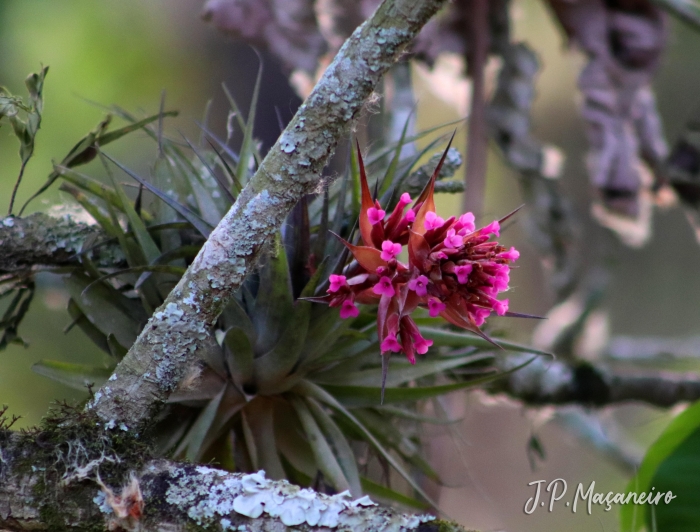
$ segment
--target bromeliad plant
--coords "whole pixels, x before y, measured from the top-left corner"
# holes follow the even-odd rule
[[[485,383],[497,376],[490,363],[494,356],[493,344],[478,335],[441,328],[441,318],[475,333],[491,309],[503,315],[506,303],[494,299],[507,286],[508,266],[518,255],[488,240],[498,229],[497,223],[475,232],[470,215],[443,221],[434,213],[433,192],[437,181],[458,166],[456,151],[448,151],[411,210],[406,210],[418,178],[427,174],[424,168],[411,173],[418,160],[436,141],[408,161],[400,160],[403,144],[417,139],[405,137],[368,162],[368,169],[386,168],[376,185],[383,205],[396,205],[388,218],[377,201],[371,201],[364,163],[359,159],[338,183],[330,184],[318,196],[304,198],[291,213],[282,231],[269,245],[264,259],[222,314],[196,367],[172,397],[157,425],[155,434],[161,452],[198,461],[213,460],[234,471],[266,470],[268,476],[335,491],[368,492],[381,499],[421,507],[429,500],[415,474],[438,480],[420,452],[420,424],[447,422],[442,416],[425,417],[421,407],[449,392]],[[161,130],[164,113],[139,120],[120,109],[113,111],[130,124],[110,132],[110,116],[82,140],[54,170],[43,190],[55,181],[94,218],[105,236],[86,244],[65,279],[72,322],[109,356],[110,364],[89,366],[44,360],[34,370],[76,388],[102,384],[127,351],[152,312],[158,307],[241,191],[259,158],[252,135],[255,99],[247,122],[230,99],[244,138],[238,154],[207,132],[208,149],[168,139]],[[158,155],[148,179],[138,175],[100,151],[110,142],[140,128],[158,143]],[[393,360],[391,372],[379,386],[382,359],[377,353],[403,349],[409,360]],[[98,158],[103,162],[108,182],[77,172],[76,167]],[[112,172],[115,166],[137,182],[137,193],[133,200]],[[353,226],[359,216],[363,246],[351,246]],[[431,349],[430,357],[413,366],[414,355]],[[399,263],[400,250],[409,245],[409,264]],[[408,494],[388,484],[399,475]],[[500,341],[502,348],[532,352],[527,348]],[[355,256],[349,265],[343,242]],[[313,303],[322,297],[330,306]]]

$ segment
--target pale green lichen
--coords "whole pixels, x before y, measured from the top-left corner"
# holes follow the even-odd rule
[[[237,515],[255,519],[266,516],[280,520],[286,526],[305,525],[323,527],[339,531],[370,530],[378,532],[396,532],[418,528],[421,523],[433,520],[432,516],[413,516],[399,514],[387,509],[379,508],[366,496],[353,501],[348,491],[330,496],[292,485],[285,481],[273,481],[266,478],[264,471],[248,475],[232,474],[206,467],[200,466],[189,472],[181,469],[172,474],[176,480],[170,484],[165,496],[166,502],[186,511],[189,518],[199,525],[217,522],[225,529],[234,530],[233,525]]]

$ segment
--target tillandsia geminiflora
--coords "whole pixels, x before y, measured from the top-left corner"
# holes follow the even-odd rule
[[[388,354],[403,351],[412,365],[416,362],[415,353],[425,354],[433,342],[423,337],[411,315],[418,307],[427,308],[431,317],[440,316],[453,325],[473,332],[490,340],[479,328],[494,310],[498,316],[508,315],[508,300],[497,300],[496,295],[508,289],[511,264],[519,258],[519,252],[513,247],[508,250],[491,239],[491,235],[500,236],[500,224],[514,213],[476,230],[474,215],[470,212],[445,220],[436,213],[434,199],[434,184],[450,147],[449,143],[442,157],[426,186],[411,208],[404,210],[413,201],[408,193],[403,193],[389,217],[378,200],[372,198],[359,146],[357,150],[361,184],[361,205],[359,224],[362,246],[354,245],[338,236],[355,258],[345,269],[342,275],[331,275],[327,295],[313,300],[326,302],[332,307],[340,307],[340,317],[344,319],[357,317],[359,313],[356,303],[378,305],[377,328],[383,363],[382,390],[386,379]],[[397,260],[405,245],[408,249],[408,265]]]

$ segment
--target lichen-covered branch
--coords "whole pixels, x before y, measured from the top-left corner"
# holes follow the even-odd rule
[[[40,213],[36,213],[22,218],[10,216],[0,220],[0,275],[30,271],[35,267],[51,267],[79,264],[78,254],[86,248],[103,242],[109,238],[99,227],[73,221],[69,218],[56,218]],[[90,251],[90,259],[100,266],[120,266],[126,261],[115,240],[114,244],[95,247]]]
[[[588,363],[569,363],[539,358],[506,378],[497,380],[490,390],[499,393],[505,393],[529,405],[552,405],[575,404],[600,407],[630,401],[634,401],[665,408],[681,403],[700,400],[700,376],[684,376],[670,373],[658,372],[645,374],[613,371],[602,366]],[[518,357],[510,357],[507,362],[509,366],[524,362]]]
[[[145,426],[182,378],[213,323],[255,263],[263,246],[278,230],[287,214],[300,198],[316,189],[321,183],[321,173],[335,147],[385,72],[394,62],[429,18],[444,4],[444,0],[386,0],[368,21],[358,28],[343,46],[319,82],[263,161],[255,175],[241,193],[233,207],[216,228],[180,282],[153,316],[111,378],[95,395],[89,405],[102,419],[135,428]]]
[[[0,528],[3,532],[31,530],[140,530],[173,532],[196,530],[228,531],[241,530],[248,532],[296,530],[305,532],[366,530],[394,532],[414,530],[420,532],[448,531],[465,532],[461,526],[434,520],[432,516],[403,514],[375,504],[367,496],[355,501],[346,493],[330,496],[294,486],[287,482],[267,480],[263,472],[251,474],[231,473],[209,467],[144,458],[137,438],[123,433],[118,426],[110,430],[95,426],[95,419],[86,416],[78,422],[66,419],[41,432],[21,433],[0,429]]]

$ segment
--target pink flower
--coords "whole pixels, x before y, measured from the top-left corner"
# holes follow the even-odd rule
[[[405,213],[404,218],[406,222],[411,223],[415,220],[415,212],[411,209],[410,209]]]
[[[509,251],[503,252],[497,255],[500,259],[501,258],[512,261],[516,261],[519,258],[520,254],[514,247],[511,247]]]
[[[459,217],[459,221],[456,225],[458,233],[463,236],[474,231],[475,229],[475,218],[472,212],[467,213],[463,214]]]
[[[444,223],[444,219],[440,217],[433,211],[429,211],[425,214],[425,218],[424,225],[426,230],[435,229],[441,227]]]
[[[500,301],[493,298],[492,303],[493,308],[499,316],[503,316],[508,311],[509,301],[508,299]]]
[[[494,221],[480,230],[481,234],[493,234],[497,237],[501,236],[500,235],[500,225],[498,221]]]
[[[420,275],[418,278],[410,280],[408,284],[409,289],[415,291],[418,296],[422,297],[427,295],[427,288],[428,278],[424,275]]]
[[[382,276],[377,284],[373,288],[373,292],[378,295],[386,296],[390,297],[394,296],[395,292],[392,282],[390,278],[386,276]]]
[[[456,231],[453,229],[449,229],[445,238],[443,242],[446,248],[458,248],[463,244],[463,240],[462,236],[456,234]]]
[[[429,347],[433,345],[433,340],[428,340],[424,338],[419,334],[416,336],[414,336],[414,347],[417,353],[421,354],[425,354],[428,350]]]
[[[476,326],[479,327],[483,324],[490,314],[491,310],[483,308],[478,307],[474,307],[472,313]]]
[[[340,309],[340,315],[341,319],[353,318],[359,316],[359,310],[351,299],[344,300]]]
[[[461,284],[466,284],[468,281],[468,276],[472,271],[473,267],[470,263],[466,265],[459,265],[454,268],[454,272],[457,276],[458,282]]]
[[[399,208],[403,209],[405,206],[412,202],[412,200],[409,194],[410,193],[404,192],[401,196],[399,200]]]
[[[330,281],[330,286],[327,291],[329,293],[339,292],[340,288],[347,285],[346,281],[346,277],[343,275],[330,275],[329,279]]]
[[[367,210],[367,214],[370,224],[374,225],[383,221],[386,215],[386,212],[380,208],[372,207]]]
[[[402,250],[402,246],[389,240],[385,240],[382,244],[382,251],[380,255],[382,260],[389,261],[395,258]]]
[[[429,313],[430,317],[437,317],[441,312],[445,310],[446,305],[436,298],[432,297],[428,300]]]
[[[382,353],[390,351],[394,352],[398,352],[402,350],[402,346],[398,341],[396,337],[396,333],[393,332],[388,334],[384,341],[381,344],[380,348]]]

